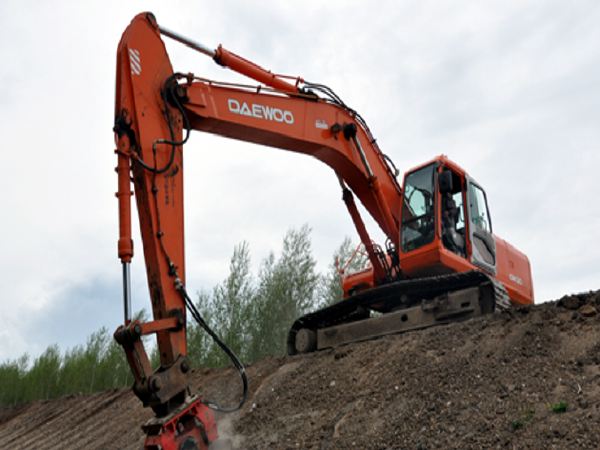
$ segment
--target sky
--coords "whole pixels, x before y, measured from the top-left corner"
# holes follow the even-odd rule
[[[56,342],[63,351],[79,344],[103,326],[112,331],[123,321],[121,266],[117,256],[118,227],[113,126],[117,44],[134,15],[151,10],[160,24],[213,48],[222,46],[276,73],[297,76],[329,86],[367,121],[383,152],[390,156],[402,173],[442,153],[466,169],[486,190],[495,233],[525,253],[531,262],[537,303],[600,288],[600,208],[595,192],[600,154],[600,3],[593,1],[408,1],[344,0],[290,2],[278,1],[97,1],[26,0],[0,2],[0,137],[4,188],[0,192],[0,362],[27,354],[34,357]],[[223,139],[195,132],[185,146],[186,246],[188,291],[208,290],[227,277],[233,248],[244,240],[249,243],[255,272],[271,250],[278,254],[285,231],[308,224],[319,269],[324,271],[345,235],[359,241],[341,198],[338,182],[331,169],[310,157]],[[240,76],[217,66],[211,59],[164,38],[175,70],[217,80],[248,82]],[[137,252],[132,265],[133,309],[150,308],[140,238],[134,235]],[[372,222],[367,223],[373,237],[381,237]]]

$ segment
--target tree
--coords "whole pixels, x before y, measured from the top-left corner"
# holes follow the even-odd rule
[[[310,229],[307,225],[303,225],[300,230],[290,229],[284,237],[282,252],[280,258],[276,261],[273,252],[262,262],[259,273],[259,283],[256,296],[251,309],[251,344],[249,356],[252,361],[257,360],[267,355],[285,354],[287,334],[294,320],[316,306],[316,289],[318,285],[319,278],[315,271],[316,262],[312,254],[310,238]]]
[[[213,342],[211,338],[201,326],[194,322],[192,318],[188,314],[187,341],[187,354],[191,364],[195,367],[207,366],[208,367],[213,367],[218,365],[217,355],[213,355],[214,350],[212,346]],[[209,292],[203,290],[197,293],[198,299],[195,306],[206,323],[210,324],[214,324],[213,315],[213,308],[211,296]]]
[[[63,359],[59,381],[59,390],[64,393],[79,393],[85,391],[85,369],[84,358],[85,350],[82,345],[78,345],[73,348],[66,350]]]
[[[230,274],[223,284],[214,289],[214,299],[215,313],[214,318],[219,327],[221,338],[239,358],[245,359],[247,352],[248,337],[246,331],[248,310],[254,296],[254,290],[252,284],[252,276],[250,271],[251,263],[248,243],[244,242],[235,247],[230,266]],[[229,360],[227,356],[223,354],[223,363],[227,364]]]
[[[197,307],[205,321],[227,346],[242,360],[247,358],[249,343],[249,337],[247,331],[248,314],[254,295],[253,280],[251,272],[251,262],[249,246],[245,241],[234,248],[234,253],[231,259],[229,276],[220,284],[214,287],[212,297],[204,292],[200,294]],[[188,353],[194,356],[193,362],[198,361],[203,365],[212,366],[221,366],[229,364],[229,358],[217,344],[198,325],[188,326]]]
[[[0,366],[0,407],[6,407],[11,406],[23,401],[24,396],[23,394],[24,390],[22,380],[27,372],[27,368],[29,361],[29,355],[26,353],[17,360],[4,362]]]
[[[48,347],[40,356],[35,359],[32,368],[22,377],[24,401],[28,401],[36,399],[46,399],[53,398],[59,392],[57,390],[59,371],[61,363],[61,356],[57,343]]]
[[[321,279],[319,294],[322,306],[328,306],[340,301],[343,299],[343,293],[342,282],[348,274],[361,270],[367,267],[369,261],[363,250],[365,246],[361,245],[358,247],[352,243],[350,237],[346,236],[340,246],[335,251],[327,272]]]
[[[129,366],[126,355],[121,345],[111,336],[102,359],[102,366],[100,370],[100,377],[102,389],[116,388],[131,385],[133,379],[133,375]]]

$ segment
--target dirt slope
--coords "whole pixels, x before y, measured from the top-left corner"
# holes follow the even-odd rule
[[[269,358],[247,368],[250,380],[250,396],[242,411],[225,416],[217,415],[221,435],[228,437],[237,449],[351,449],[355,448],[390,449],[596,449],[600,447],[600,313],[600,292],[564,297],[559,301],[511,311],[461,323],[393,336],[307,355],[288,358]],[[140,449],[144,439],[139,425],[152,415],[126,388],[92,395],[70,396],[51,401],[40,401],[0,411],[0,449]],[[195,387],[204,397],[232,405],[241,393],[236,371],[228,369],[195,371]],[[548,405],[566,401],[569,410],[562,413],[552,412]]]

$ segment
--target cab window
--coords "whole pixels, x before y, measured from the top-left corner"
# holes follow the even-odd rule
[[[472,222],[474,226],[489,233],[492,233],[491,220],[488,210],[485,194],[477,185],[471,183],[469,184],[470,194],[470,207]]]
[[[473,246],[472,257],[472,262],[494,273],[496,265],[496,246],[494,237],[492,233],[492,226],[488,208],[484,191],[478,186],[469,182],[469,194],[470,234]]]
[[[467,258],[465,221],[462,181],[459,175],[449,169],[445,169],[440,175],[440,197],[442,212],[441,216],[442,222],[442,241],[445,248],[465,258]]]
[[[401,241],[401,247],[403,252],[408,252],[416,249],[433,242],[435,235],[434,179],[435,165],[431,164],[408,174],[405,179],[402,214]]]

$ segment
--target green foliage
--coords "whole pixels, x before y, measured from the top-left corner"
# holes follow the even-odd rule
[[[342,243],[334,253],[332,260],[325,275],[321,278],[319,294],[322,306],[328,306],[340,301],[343,299],[343,295],[342,280],[349,274],[366,268],[368,263],[368,258],[364,252],[364,245],[357,249],[349,237],[345,237]]]
[[[548,403],[549,410],[552,412],[557,413],[563,413],[567,411],[568,410],[568,406],[567,402],[561,400],[561,401],[558,402],[553,404]]]
[[[247,323],[247,316],[255,294],[252,277],[250,270],[251,266],[249,247],[247,243],[243,243],[235,247],[230,263],[230,275],[219,285],[215,286],[211,295],[205,291],[199,292],[196,307],[205,321],[239,358],[243,358],[247,355],[249,341]],[[230,363],[229,358],[196,323],[189,322],[187,331],[188,349],[188,355],[194,365],[214,367],[223,366]]]
[[[188,315],[187,342],[187,350],[188,356],[193,365],[197,367],[203,366],[214,367],[218,365],[217,357],[215,354],[214,343],[208,334],[198,325],[190,320],[192,320]],[[202,291],[198,293],[198,299],[196,303],[196,307],[205,321],[210,325],[214,322],[212,308],[212,301],[210,293]]]
[[[316,272],[316,262],[312,254],[309,226],[305,225],[298,230],[291,229],[284,235],[282,252],[278,259],[272,251],[260,264],[257,280],[252,276],[249,245],[245,242],[235,248],[230,264],[230,275],[210,293],[203,291],[199,293],[197,307],[203,318],[242,361],[255,361],[269,355],[280,355],[285,353],[285,344],[288,330],[295,319],[306,312],[317,307],[320,277]],[[228,357],[197,324],[188,323],[188,355],[195,366],[207,366],[212,367],[230,364]]]
[[[506,414],[509,421],[511,431],[516,431],[522,429],[528,421],[529,421],[534,417],[535,411],[533,404],[528,401],[523,401],[519,400],[510,405]]]
[[[337,250],[326,275],[318,274],[312,252],[309,227],[305,225],[298,229],[290,229],[284,237],[281,254],[277,257],[272,252],[261,262],[256,279],[252,274],[249,245],[244,241],[233,249],[228,277],[210,291],[198,291],[197,308],[205,321],[243,362],[256,361],[266,356],[285,354],[287,333],[294,320],[305,313],[342,299],[342,289],[336,263],[348,273],[365,267],[367,258],[359,254],[348,264],[356,248],[347,237]],[[32,362],[27,354],[18,359],[0,364],[0,408],[38,399],[50,399],[73,393],[88,393],[132,385],[133,377],[124,352],[107,328],[103,327],[89,336],[86,343],[67,350],[62,354],[56,344],[50,346]],[[194,366],[218,367],[230,364],[229,359],[200,326],[189,319],[187,331],[188,355]],[[151,363],[154,368],[160,366],[160,356],[156,346],[147,346]],[[148,322],[148,315],[143,309],[133,317],[141,322]]]
[[[24,376],[23,384],[24,390],[22,394],[31,399],[38,398],[45,399],[52,398],[56,395],[60,365],[60,352],[57,344],[48,347],[45,352],[36,358],[31,369]]]
[[[214,287],[213,306],[213,315],[214,321],[218,328],[215,330],[221,338],[236,355],[243,355],[247,354],[248,337],[245,325],[247,313],[254,296],[254,290],[252,286],[252,279],[250,269],[250,254],[248,244],[244,242],[236,247],[230,263],[230,275],[224,280],[223,284]],[[229,361],[222,351],[218,351],[218,365],[228,365]]]
[[[56,344],[50,345],[41,355],[34,359],[30,367],[27,353],[17,360],[5,362],[0,365],[0,408],[39,399],[50,399],[74,393],[92,393],[107,389],[128,386],[133,380],[124,352],[107,328],[103,327],[89,336],[85,346],[80,345],[65,351],[63,355]],[[140,311],[135,318],[146,320],[146,311]]]
[[[19,403],[19,400],[24,397],[24,392],[23,379],[27,372],[27,367],[29,363],[29,357],[27,353],[17,360],[7,361],[0,365],[0,406],[7,406]]]
[[[300,230],[290,229],[284,237],[282,252],[277,260],[272,252],[262,263],[259,272],[259,281],[254,301],[249,312],[250,351],[246,358],[251,361],[256,361],[267,355],[285,355],[287,334],[291,325],[296,318],[315,308],[317,301],[317,288],[319,284],[319,277],[315,271],[316,261],[312,255],[310,236],[310,228],[305,224]]]
[[[511,420],[510,421],[510,427],[512,431],[517,431],[523,428],[525,424],[525,421],[520,419],[513,419]]]

